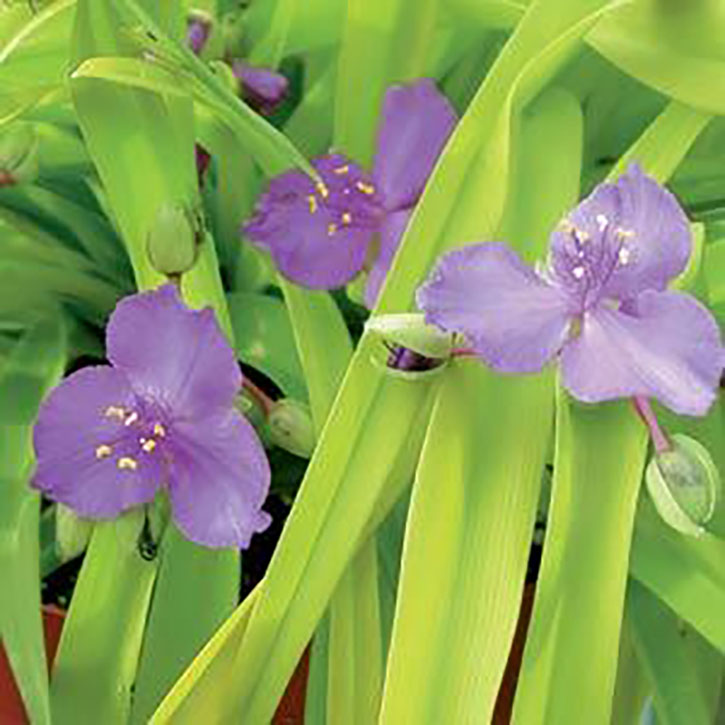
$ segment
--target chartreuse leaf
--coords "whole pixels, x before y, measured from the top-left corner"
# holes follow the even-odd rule
[[[352,355],[352,344],[342,316],[329,293],[304,290],[280,276],[278,280],[283,292],[293,330],[295,343],[307,386],[314,424],[317,432],[321,432],[345,371]]]
[[[630,581],[627,592],[626,604],[637,653],[653,686],[653,696],[658,719],[664,725],[708,725],[713,722],[712,705],[700,678],[696,659],[698,652],[693,650],[692,646],[706,646],[690,640],[698,639],[698,635],[682,626],[675,614],[664,605],[647,589],[635,581]]]
[[[221,719],[237,711],[251,722],[264,722],[268,720],[343,571],[364,536],[362,532],[389,477],[395,474],[401,460],[410,465],[411,451],[415,451],[419,441],[414,432],[424,425],[432,377],[416,381],[390,377],[370,361],[371,347],[364,343],[357,351],[323,431],[284,531],[262,585],[263,590],[236,659],[229,684],[228,703]]]
[[[329,617],[327,706],[326,710],[331,721],[367,722],[377,714],[382,677],[381,633],[378,605],[376,541],[371,536],[360,548],[343,575],[331,600]],[[328,294],[303,290],[279,277],[292,322],[298,351],[305,373],[316,431],[321,431],[352,353],[352,346],[343,319],[333,300]]]
[[[76,0],[58,0],[49,4],[18,29],[12,38],[0,49],[0,123],[18,114],[61,86],[65,75],[69,68],[69,42]]]
[[[380,722],[435,723],[447,718],[457,722],[491,719],[517,621],[553,413],[552,375],[504,380],[489,373],[478,363],[457,365],[441,388],[415,480],[403,553],[401,578]],[[511,200],[502,236],[534,257],[544,256],[549,230],[577,197],[581,158],[582,124],[580,107],[569,94],[555,90],[545,93],[522,120]],[[546,186],[545,179],[557,179],[557,183]]]
[[[401,22],[400,13],[405,0],[350,0],[348,4],[338,58],[337,85],[335,95],[334,144],[352,158],[366,165],[372,161],[375,137],[374,133],[385,88],[391,78],[387,67],[397,23]],[[415,15],[406,19],[415,24]]]
[[[557,429],[552,496],[537,592],[514,707],[514,723],[576,722],[581,719],[594,723],[609,723],[616,665],[631,531],[644,458],[645,432],[627,403],[604,404],[591,408],[580,407],[560,391],[557,406]]]
[[[514,708],[514,723],[573,722],[586,713],[591,722],[609,723],[631,532],[644,457],[644,430],[625,403],[602,405],[592,409],[577,406],[563,394],[559,395],[554,484],[541,572]],[[674,112],[670,105],[625,155],[638,161],[662,181],[670,175],[690,147],[702,125],[694,124],[689,114]],[[595,569],[598,577],[588,576]]]
[[[229,671],[248,623],[252,608],[259,596],[259,588],[255,588],[216,632],[169,691],[149,721],[150,725],[172,722],[176,725],[192,725],[199,722],[199,716],[203,713],[208,720],[220,711],[225,693],[225,687]]]
[[[334,127],[334,145],[363,164],[371,164],[378,118],[384,93],[389,83],[420,77],[426,73],[432,39],[438,14],[439,0],[351,0],[348,4],[338,61]]]
[[[0,636],[30,720],[39,725],[49,725],[51,721],[46,658],[40,608],[39,544],[38,539],[40,496],[28,487],[33,463],[31,440],[32,428],[42,396],[61,376],[66,356],[65,334],[58,318],[50,318],[29,329],[0,364],[0,520],[0,569],[3,573],[3,594],[0,598]]]
[[[622,3],[598,23],[587,36],[587,41],[606,58],[632,76],[674,99],[709,113],[722,114],[725,109],[725,49],[722,42],[722,29],[725,23],[725,5],[710,0],[681,4],[669,4],[651,0],[634,3]]]

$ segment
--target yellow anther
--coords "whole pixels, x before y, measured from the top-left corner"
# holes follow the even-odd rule
[[[348,173],[349,171],[349,165],[344,165],[334,169],[334,173],[340,175],[344,175]]]
[[[318,191],[323,198],[327,198],[329,195],[329,191],[327,187],[324,183],[325,182],[319,182],[315,185]]]
[[[103,444],[98,446],[95,450],[95,455],[97,459],[102,459],[107,457],[112,454],[112,448],[108,445]]]
[[[136,470],[138,467],[138,462],[134,458],[125,456],[118,459],[117,464],[118,469],[123,470]]]
[[[126,412],[124,408],[116,406],[108,406],[104,413],[105,417],[114,417],[120,420],[124,420],[126,416]]]
[[[357,181],[356,186],[359,191],[367,195],[371,195],[375,193],[375,187],[371,184],[366,183],[361,181]]]
[[[637,236],[633,230],[630,230],[619,227],[616,231],[617,236],[623,239],[630,238]]]
[[[146,439],[141,439],[141,446],[143,450],[148,453],[153,452],[157,445],[156,441],[153,439],[144,440]]]
[[[342,223],[345,225],[349,225],[352,221],[352,215],[348,212],[344,212],[342,215]]]
[[[125,426],[129,426],[136,422],[138,420],[139,416],[137,412],[133,411],[125,418],[124,423]]]
[[[329,223],[327,229],[327,234],[331,236],[335,234],[337,230],[337,225],[334,223]]]
[[[153,431],[154,435],[158,437],[165,437],[166,435],[166,431],[164,427],[161,423],[156,423],[154,426]]]
[[[309,207],[310,214],[314,214],[316,212],[317,208],[317,200],[314,194],[310,194],[307,198],[308,199]]]

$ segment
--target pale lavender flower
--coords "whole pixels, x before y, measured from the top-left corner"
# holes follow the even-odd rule
[[[655,397],[678,414],[703,415],[714,400],[724,361],[718,326],[708,310],[689,294],[666,291],[667,284],[685,268],[691,249],[691,234],[686,216],[674,196],[635,165],[615,183],[602,184],[559,224],[551,236],[548,264],[542,269],[531,269],[504,243],[485,243],[470,246],[445,254],[418,293],[418,305],[426,314],[426,320],[448,331],[465,334],[473,349],[494,370],[509,373],[533,373],[553,358],[559,357],[562,383],[579,401],[596,402],[632,396]]]
[[[183,305],[173,284],[126,298],[117,305],[107,327],[107,354],[112,366],[87,367],[66,378],[44,401],[33,433],[37,464],[32,484],[50,498],[68,506],[82,516],[99,519],[114,518],[127,509],[152,501],[160,487],[168,491],[173,519],[188,539],[210,547],[248,547],[252,535],[267,528],[271,519],[261,508],[269,487],[270,471],[265,452],[252,426],[232,405],[242,381],[237,362],[210,309],[195,312]]]
[[[368,263],[369,273],[365,294],[366,305],[373,307],[410,216],[438,157],[456,123],[455,111],[428,78],[414,83],[391,87],[385,95],[377,141],[377,149],[371,175],[342,154],[332,153],[312,161],[322,181],[317,184],[300,170],[289,171],[271,180],[267,192],[260,197],[254,215],[244,227],[245,234],[255,243],[268,250],[281,273],[301,285],[318,289],[330,289],[349,283]]]

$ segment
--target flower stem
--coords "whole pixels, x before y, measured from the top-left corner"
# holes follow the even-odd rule
[[[244,376],[242,386],[249,394],[259,406],[264,413],[265,416],[269,416],[276,402],[271,398],[248,378]]]
[[[648,399],[643,396],[635,396],[631,399],[635,409],[644,423],[647,427],[656,453],[662,453],[671,450],[672,446],[666,434],[659,425],[655,414]]]

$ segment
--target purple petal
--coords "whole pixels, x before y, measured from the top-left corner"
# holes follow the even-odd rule
[[[418,291],[417,299],[419,307],[426,313],[426,321],[437,325],[446,331],[464,333],[476,352],[493,368],[501,372],[526,373],[538,371],[556,354],[563,344],[569,325],[568,301],[557,288],[547,284],[508,247],[500,243],[486,243],[466,247],[447,254],[439,261],[429,280]]]
[[[410,84],[391,87],[386,93],[383,105],[379,129],[373,175],[376,183],[383,195],[386,208],[392,210],[412,205],[416,202],[457,120],[455,112],[445,96],[440,93],[431,79],[423,79]]]
[[[389,213],[385,217],[380,227],[378,252],[368,276],[365,289],[365,305],[372,310],[376,304],[377,298],[390,268],[404,231],[412,214],[412,208]]]
[[[267,113],[272,112],[285,99],[288,89],[288,82],[286,77],[274,71],[263,68],[256,68],[240,60],[235,60],[232,64],[232,72],[242,85],[243,96],[254,107]]]
[[[166,285],[154,291],[129,296],[120,302],[112,314],[107,329],[107,355],[112,364],[126,374],[137,394],[155,401],[174,415],[198,418],[230,406],[241,385],[242,379],[234,353],[224,336],[211,309],[197,311],[187,308],[180,300],[174,285]]]
[[[244,227],[244,232],[251,240],[269,251],[279,271],[291,280],[307,287],[318,289],[330,289],[344,285],[357,275],[363,266],[369,245],[382,214],[378,196],[369,179],[359,167],[341,155],[334,154],[312,161],[324,184],[316,186],[313,180],[300,171],[290,171],[272,179],[267,192],[260,197],[253,217]]]
[[[676,198],[634,164],[613,184],[602,184],[570,214],[568,218],[552,236],[552,266],[559,281],[579,296],[585,309],[603,298],[628,299],[647,289],[664,290],[671,279],[685,268],[691,249],[691,236],[688,221]]]
[[[163,478],[163,465],[160,459],[145,456],[133,427],[125,424],[128,419],[124,413],[131,413],[139,407],[139,402],[124,374],[109,367],[92,367],[80,370],[63,381],[42,404],[34,430],[34,445],[37,461],[33,484],[50,498],[67,505],[80,515],[92,518],[110,518],[129,508],[152,500]]]
[[[173,461],[169,482],[169,488],[173,517],[182,532],[192,541],[209,547],[247,547],[253,534],[265,530],[272,518],[261,509],[269,488],[270,470],[264,450],[252,426],[237,412],[233,410],[216,416],[174,426]]]
[[[565,346],[562,355],[563,384],[575,397],[585,402],[596,402],[638,395],[655,397],[678,414],[703,415],[713,402],[723,366],[723,354],[718,327],[710,313],[691,296],[679,293],[646,291],[638,297],[634,315],[604,306],[584,315],[580,335]]]

